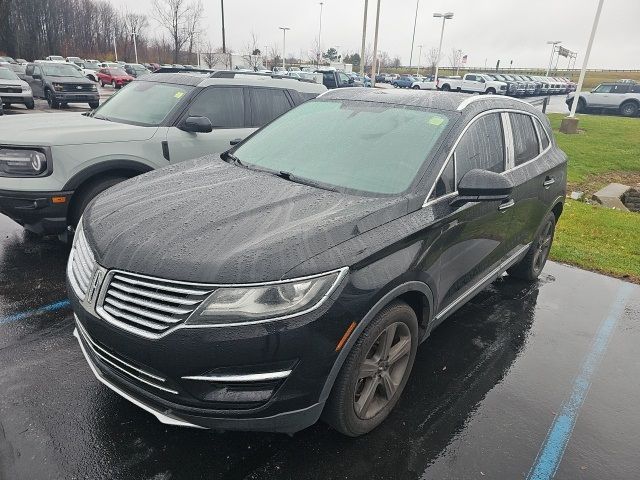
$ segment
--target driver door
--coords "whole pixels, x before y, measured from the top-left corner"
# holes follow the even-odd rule
[[[25,74],[27,75],[27,81],[31,88],[34,96],[40,98],[44,98],[44,81],[42,77],[43,73],[41,67],[37,65],[31,65],[27,67]],[[33,78],[33,75],[39,75],[41,78]]]

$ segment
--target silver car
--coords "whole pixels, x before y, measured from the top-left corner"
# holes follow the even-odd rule
[[[24,104],[27,109],[34,109],[35,105],[32,90],[28,83],[20,79],[13,70],[5,67],[0,67],[0,95],[1,103],[8,107],[12,104]]]

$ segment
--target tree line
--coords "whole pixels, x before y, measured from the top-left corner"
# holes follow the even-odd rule
[[[44,58],[49,55],[76,56],[104,60],[115,60],[116,53],[119,59],[134,60],[134,34],[140,61],[164,63],[196,63],[195,52],[201,32],[202,13],[203,9],[201,0],[154,0],[152,12],[148,15],[117,10],[108,0],[0,0],[0,54],[31,60]],[[160,29],[151,32],[150,19],[155,20]]]

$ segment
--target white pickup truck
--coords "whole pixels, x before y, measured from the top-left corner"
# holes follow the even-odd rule
[[[445,91],[455,91],[473,93],[498,94],[503,95],[507,93],[507,83],[494,80],[487,75],[474,73],[465,74],[462,79],[450,78],[438,78],[438,89]]]

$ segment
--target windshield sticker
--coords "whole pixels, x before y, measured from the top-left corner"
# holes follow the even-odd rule
[[[179,99],[184,96],[184,92],[176,92],[174,96],[175,98]]]
[[[436,117],[434,116],[429,119],[428,123],[432,125],[438,126],[442,124],[444,122],[444,118],[442,117]]]

